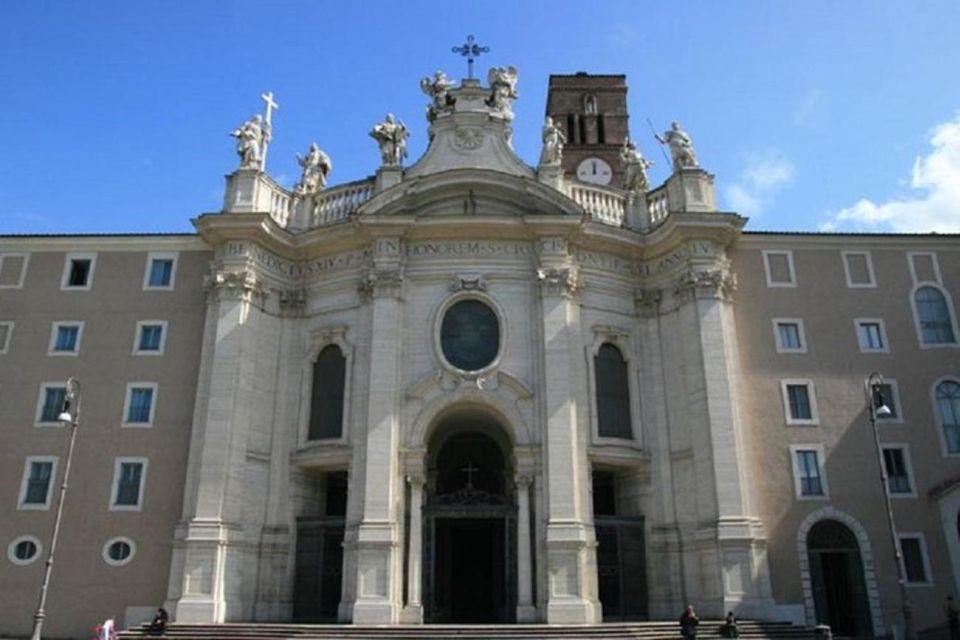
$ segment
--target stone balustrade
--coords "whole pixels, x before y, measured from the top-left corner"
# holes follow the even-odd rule
[[[655,227],[665,220],[669,212],[669,203],[666,185],[661,186],[652,190],[647,193],[647,208],[649,224],[650,227]]]
[[[581,184],[570,184],[568,195],[588,213],[593,219],[603,223],[615,226],[623,226],[625,211],[625,198],[622,193],[614,190],[596,186]]]
[[[374,195],[375,183],[372,179],[368,181],[348,183],[322,192],[317,196],[310,220],[310,227],[322,226],[345,219]]]

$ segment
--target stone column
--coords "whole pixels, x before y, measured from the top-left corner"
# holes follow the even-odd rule
[[[540,268],[537,274],[541,287],[544,363],[545,457],[543,466],[547,493],[547,516],[546,557],[548,577],[546,622],[555,624],[597,623],[601,621],[601,608],[597,598],[596,547],[594,529],[585,510],[589,509],[589,496],[586,492],[589,472],[578,414],[578,400],[586,386],[583,344],[580,335],[579,304],[575,298],[579,284],[578,269],[572,262],[567,241],[561,238],[543,238],[540,243]]]
[[[404,611],[403,621],[409,623],[423,623],[423,610],[421,598],[422,537],[422,504],[425,481],[423,475],[412,475],[407,478],[410,489],[410,511],[409,550],[407,568],[407,604]]]
[[[517,578],[518,582],[517,589],[518,598],[516,615],[518,623],[536,622],[536,610],[532,601],[532,568],[531,545],[530,510],[529,494],[531,479],[528,475],[518,475],[515,480],[517,500],[517,559],[518,565]]]
[[[401,242],[396,238],[378,238],[374,244],[374,267],[367,274],[361,285],[361,294],[371,301],[370,369],[365,447],[365,467],[363,471],[363,514],[357,533],[357,589],[352,621],[356,624],[393,624],[397,622],[402,591],[399,577],[397,501],[398,470],[398,406],[400,339],[402,331],[400,294],[402,285]]]

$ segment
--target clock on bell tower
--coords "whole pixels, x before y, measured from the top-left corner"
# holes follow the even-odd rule
[[[593,184],[622,187],[623,175],[619,153],[629,130],[626,100],[627,87],[624,75],[591,75],[582,71],[572,75],[550,75],[546,112],[566,136],[562,164],[565,173],[579,181]]]

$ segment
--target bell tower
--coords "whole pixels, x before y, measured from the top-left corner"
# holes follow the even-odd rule
[[[623,173],[619,156],[620,149],[629,132],[626,98],[627,90],[625,75],[591,75],[582,71],[572,75],[550,75],[546,111],[566,137],[562,163],[565,174],[579,181],[603,186],[622,187]]]

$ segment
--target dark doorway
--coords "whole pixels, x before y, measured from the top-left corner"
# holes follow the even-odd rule
[[[812,527],[807,538],[808,552],[817,622],[829,625],[835,635],[851,637],[873,637],[863,569],[859,546],[855,536],[845,525],[833,520],[822,520]]]
[[[436,563],[434,613],[437,622],[485,623],[506,621],[507,617],[504,562],[505,552],[505,520],[501,518],[436,518],[435,523],[436,548],[435,553]]]
[[[617,506],[616,473],[607,471],[594,471],[592,484],[595,532],[597,541],[597,563],[599,599],[602,605],[604,621],[623,621],[644,620],[648,619],[645,549],[644,516],[619,516]]]
[[[342,576],[344,527],[348,487],[347,475],[344,471],[320,474],[317,486],[317,511],[323,515],[300,517],[297,521],[297,535],[293,614],[294,622],[337,622],[342,590]]]
[[[503,445],[489,435],[489,426],[464,418],[453,423],[431,442],[428,468],[430,481],[423,511],[423,597],[425,621],[439,623],[501,623],[514,621],[516,606],[516,509],[512,495],[512,476],[507,465]]]

